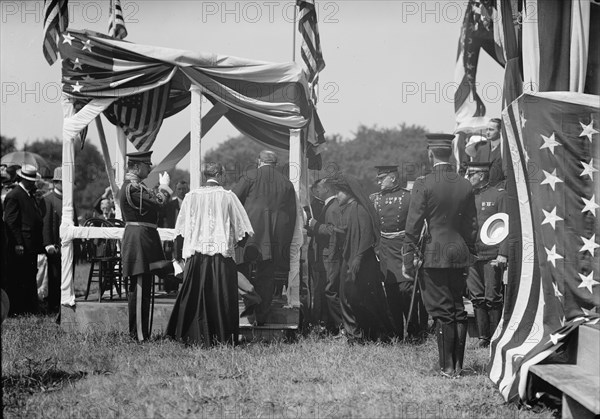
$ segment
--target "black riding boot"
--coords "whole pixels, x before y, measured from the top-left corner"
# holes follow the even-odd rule
[[[474,310],[478,331],[479,337],[478,347],[485,347],[489,346],[490,339],[491,335],[490,330],[490,320],[488,315],[488,311],[484,308],[479,307],[475,307]]]
[[[438,347],[439,364],[442,375],[446,377],[450,377],[455,373],[453,355],[455,336],[455,329],[454,324],[444,324],[438,321],[438,326],[436,331]]]
[[[456,332],[454,346],[454,362],[455,374],[458,376],[462,373],[464,357],[466,343],[467,327],[467,322],[455,322]]]

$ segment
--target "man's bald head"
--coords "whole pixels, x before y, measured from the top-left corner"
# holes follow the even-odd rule
[[[259,165],[276,165],[277,163],[277,156],[273,151],[269,150],[264,150],[259,153],[258,161],[259,159]]]

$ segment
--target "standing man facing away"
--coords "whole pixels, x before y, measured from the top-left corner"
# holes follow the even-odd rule
[[[262,300],[255,312],[257,326],[264,324],[271,305],[274,289],[274,279],[275,271],[289,272],[290,262],[290,248],[296,221],[296,197],[293,185],[286,177],[276,170],[277,156],[272,150],[262,150],[258,158],[258,168],[245,173],[232,190],[236,194],[246,210],[254,231],[256,235],[248,239],[243,250],[243,258],[241,265],[237,268],[250,279],[251,264],[256,262],[256,277],[252,280],[256,291],[260,296]]]
[[[436,333],[437,337],[440,369],[443,376],[450,377],[460,374],[463,365],[467,326],[467,315],[463,302],[463,292],[465,288],[465,270],[471,266],[475,253],[475,244],[478,226],[473,189],[470,182],[459,176],[449,162],[454,135],[450,134],[427,134],[429,160],[433,167],[432,173],[417,179],[413,188],[406,226],[404,246],[404,271],[409,278],[413,278],[415,273],[414,257],[417,250],[417,244],[425,221],[427,221],[430,237],[425,238],[423,266],[424,270],[421,283],[423,301],[427,310],[437,323]]]
[[[37,313],[38,308],[38,298],[36,278],[37,270],[37,255],[43,252],[43,202],[38,202],[35,193],[35,184],[39,176],[34,166],[26,164],[16,171],[18,183],[6,196],[5,201],[4,218],[7,230],[9,257],[9,274],[6,280],[7,292],[10,299],[11,314]]]
[[[122,241],[122,275],[130,278],[128,299],[129,317],[129,329],[132,336],[137,335],[138,340],[143,340],[148,338],[150,334],[149,325],[149,315],[151,288],[153,284],[153,276],[150,265],[154,262],[159,262],[165,259],[161,242],[157,229],[160,209],[167,203],[172,192],[168,185],[170,177],[166,173],[160,176],[160,183],[156,192],[145,186],[142,182],[149,174],[152,166],[151,159],[152,151],[128,153],[127,172],[120,196],[120,204],[122,211],[123,219],[126,223]],[[138,294],[141,287],[141,295]]]
[[[501,243],[492,245],[484,243],[480,233],[477,237],[476,246],[478,258],[474,265],[470,267],[467,283],[470,298],[472,302],[479,333],[479,347],[485,347],[489,346],[491,338],[501,318],[503,302],[502,287],[502,275],[507,262],[508,246],[508,240],[504,239]],[[506,212],[505,206],[506,192],[503,188],[491,186],[489,182],[490,163],[469,162],[467,166],[467,173],[474,190],[478,221],[480,230],[488,219],[496,214]]]

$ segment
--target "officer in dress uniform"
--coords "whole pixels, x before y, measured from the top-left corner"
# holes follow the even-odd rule
[[[507,262],[508,247],[507,238],[497,244],[487,244],[482,241],[481,235],[479,233],[476,244],[478,259],[474,265],[470,268],[467,280],[467,286],[473,306],[479,333],[479,347],[488,347],[491,337],[499,323],[502,312],[503,299],[502,292],[502,275]],[[489,181],[492,162],[468,162],[467,167],[467,175],[474,189],[478,221],[480,230],[486,221],[493,215],[506,212],[505,205],[506,191],[498,186],[491,186]]]
[[[475,259],[476,251],[475,245],[478,228],[474,194],[472,184],[458,174],[449,162],[452,152],[453,134],[428,134],[428,157],[433,168],[431,173],[416,180],[411,195],[411,200],[407,218],[404,244],[405,248],[404,269],[407,277],[413,278],[415,273],[414,257],[417,252],[417,244],[425,222],[427,222],[429,233],[423,249],[423,275],[420,280],[423,301],[429,313],[437,322],[437,337],[440,373],[446,377],[459,376],[463,366],[467,327],[467,315],[463,302],[463,293],[465,289],[465,270],[471,266]]]
[[[129,288],[128,301],[130,334],[141,340],[147,339],[150,335],[149,324],[149,316],[150,300],[153,274],[152,269],[165,259],[161,242],[157,229],[160,209],[168,203],[172,191],[169,187],[169,176],[166,172],[160,176],[160,183],[157,191],[149,189],[142,182],[149,174],[152,166],[151,159],[152,150],[145,152],[134,152],[128,154],[127,172],[120,196],[120,205],[122,210],[123,218],[126,223],[122,241],[122,272],[124,277],[129,277]]]
[[[388,303],[394,322],[396,336],[402,340],[404,336],[404,322],[406,318],[409,338],[416,337],[417,329],[415,315],[409,323],[408,314],[412,293],[413,283],[412,279],[404,277],[402,273],[402,251],[406,222],[410,201],[410,192],[402,187],[401,181],[397,166],[376,166],[377,174],[377,182],[380,187],[380,192],[369,195],[380,221],[381,236],[378,249],[378,255],[380,262],[380,268],[384,278],[384,284]]]

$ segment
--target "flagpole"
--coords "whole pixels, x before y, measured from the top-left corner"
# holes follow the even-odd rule
[[[292,61],[295,62],[295,55],[296,48],[295,50],[296,40],[296,29],[297,11],[297,7],[298,6],[294,5],[294,9],[293,26],[293,37],[292,56]]]

